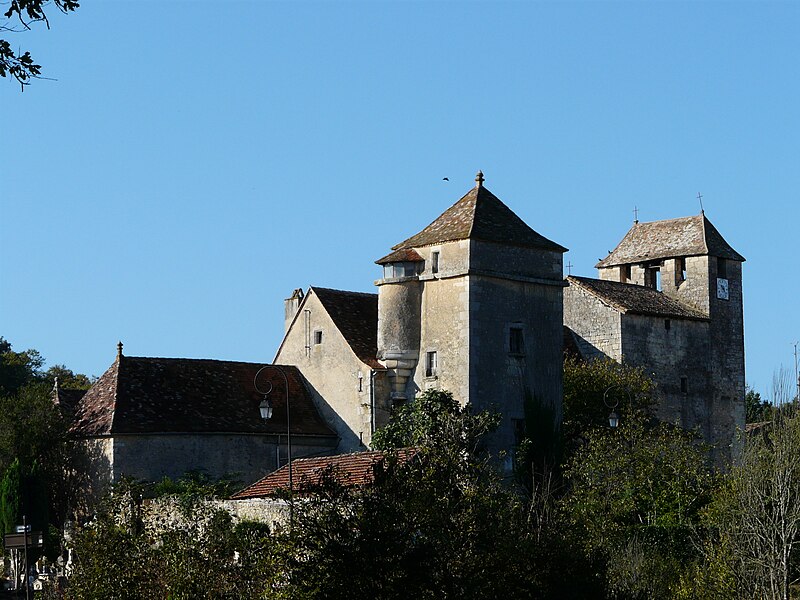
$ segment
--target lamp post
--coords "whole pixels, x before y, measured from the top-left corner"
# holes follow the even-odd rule
[[[611,385],[604,391],[603,398],[604,403],[611,411],[608,417],[609,425],[612,429],[616,429],[619,425],[620,419],[616,411],[619,401],[614,398],[610,404],[608,400],[608,395],[611,390],[615,388],[622,389],[628,396],[630,402],[632,403],[632,398],[630,390],[620,385]]]
[[[265,390],[260,389],[258,385],[258,377],[265,369],[275,369],[282,375],[285,385],[286,402],[287,440],[287,451],[289,490],[290,518],[290,530],[293,524],[293,477],[292,466],[291,433],[289,390],[289,385],[287,375],[282,367],[275,365],[265,365],[259,369],[254,377],[254,387],[256,391],[264,396],[259,406],[261,418],[266,422],[272,418],[273,410],[273,406],[269,395],[273,388],[272,383],[267,381],[268,388]]]

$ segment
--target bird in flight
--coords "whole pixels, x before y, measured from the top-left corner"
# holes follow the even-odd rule
[[[449,181],[449,178],[448,177],[444,177],[443,180],[445,181]]]

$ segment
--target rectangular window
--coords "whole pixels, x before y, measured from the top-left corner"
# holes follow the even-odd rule
[[[727,259],[722,258],[718,258],[717,261],[718,278],[723,279],[728,279]]]
[[[439,265],[440,251],[433,251],[431,254],[431,272],[435,274],[439,272]]]
[[[626,283],[631,282],[631,265],[623,265],[621,268],[621,282]]]
[[[670,330],[671,328],[671,320],[669,319],[665,319],[664,324],[665,330]]]
[[[675,266],[676,282],[681,283],[686,280],[686,262],[685,258],[679,258],[675,260]]]
[[[322,343],[323,334],[322,330],[315,330],[314,333],[314,345],[318,345]]]
[[[426,351],[425,368],[425,377],[433,377],[437,375],[438,369],[438,359],[436,351]]]
[[[686,394],[688,393],[688,378],[684,376],[680,378],[681,393]]]
[[[514,354],[524,354],[525,350],[524,345],[524,338],[523,329],[520,327],[511,327],[509,330],[509,353]]]

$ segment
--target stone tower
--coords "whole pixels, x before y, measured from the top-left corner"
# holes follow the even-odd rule
[[[470,403],[477,409],[494,409],[502,414],[501,426],[488,444],[491,452],[506,451],[506,468],[512,467],[513,449],[524,432],[526,397],[555,427],[560,423],[562,390],[563,286],[562,256],[566,249],[535,232],[484,186],[484,177],[479,171],[475,187],[419,233],[393,247],[393,252],[376,262],[384,267],[383,278],[375,282],[379,289],[378,359],[388,368],[394,402],[410,401],[420,391],[433,388],[451,391],[461,403]]]
[[[704,318],[686,324],[684,333],[667,319],[652,330],[640,327],[638,333],[629,332],[627,345],[624,336],[622,351],[625,361],[654,369],[662,397],[661,416],[673,421],[678,414],[685,428],[700,427],[708,441],[723,449],[733,445],[736,427],[744,427],[745,377],[742,284],[742,264],[745,259],[731,247],[704,214],[695,216],[647,223],[636,222],[615,249],[596,265],[602,280],[645,286],[661,292],[666,297],[694,310]]]

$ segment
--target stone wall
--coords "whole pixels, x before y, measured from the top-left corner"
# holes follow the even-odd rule
[[[623,314],[622,322],[624,362],[644,369],[657,385],[657,398],[656,415],[661,420],[679,425],[686,429],[698,429],[707,441],[713,442],[709,425],[709,412],[708,399],[713,396],[710,362],[710,351],[709,323],[705,321],[689,320],[630,314]],[[682,378],[685,378],[686,393],[682,391]]]
[[[595,296],[575,285],[571,285],[564,289],[564,324],[574,332],[576,341],[583,357],[592,359],[607,356],[621,363],[623,354],[622,343],[621,316],[619,311],[603,303]]]
[[[379,370],[373,370],[356,356],[314,293],[312,287],[275,357],[276,364],[294,365],[299,368],[309,386],[316,406],[327,423],[340,437],[335,453],[344,453],[362,450],[370,446],[372,432],[387,420],[389,414],[386,372]],[[315,344],[314,331],[320,331],[322,335],[321,343]]]
[[[191,469],[200,471],[215,479],[232,474],[244,485],[250,484],[278,468],[278,456],[280,452],[280,466],[284,465],[287,459],[285,435],[178,434],[150,434],[117,435],[113,439],[113,480],[117,481],[123,476],[154,482],[164,477],[179,478]],[[336,439],[292,434],[292,458],[332,454],[335,447]]]

